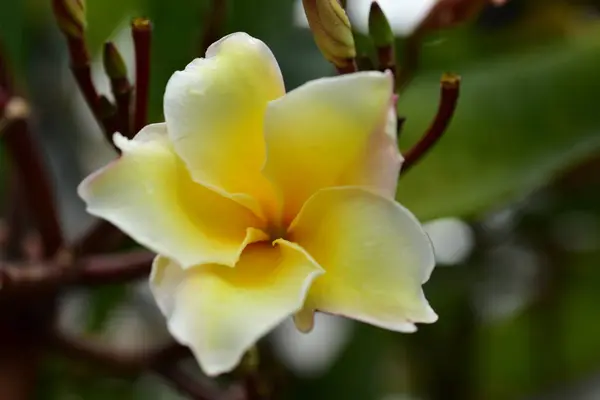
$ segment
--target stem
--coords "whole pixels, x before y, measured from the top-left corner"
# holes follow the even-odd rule
[[[378,63],[379,70],[383,72],[383,71],[390,70],[395,78],[397,74],[396,67],[395,55],[394,46],[388,46],[376,48]]]
[[[114,127],[112,127],[102,118],[100,98],[92,80],[89,54],[83,38],[67,37],[67,43],[69,51],[71,65],[71,69],[77,84],[88,106],[106,135],[109,137],[114,133]]]
[[[43,164],[42,157],[31,136],[27,122],[28,106],[22,99],[14,98],[7,104],[4,114],[7,122],[2,137],[22,185],[21,189],[36,224],[42,237],[44,256],[49,257],[54,255],[63,243],[63,239],[50,179],[47,174]]]
[[[6,220],[7,237],[2,247],[4,258],[8,260],[14,260],[19,259],[22,255],[21,243],[25,233],[25,221],[26,217],[24,208],[21,206],[22,194],[19,180],[15,171],[11,171],[8,175],[6,202],[3,216]]]
[[[358,67],[355,59],[351,59],[347,61],[349,62],[348,63],[341,67],[340,66],[336,66],[336,71],[337,69],[338,74],[342,75],[345,74],[353,73],[358,71]]]
[[[404,48],[402,53],[403,57],[400,68],[395,75],[396,79],[395,85],[396,89],[396,93],[401,93],[411,81],[419,64],[421,40],[420,34],[416,33],[407,38],[404,44]]]
[[[54,291],[58,288],[69,285],[74,285],[90,287],[109,284],[123,283],[149,276],[155,254],[142,250],[128,253],[92,256],[73,262],[50,262],[31,265],[0,264],[0,285],[2,289],[0,298],[32,296],[43,293]]]
[[[0,317],[0,386],[3,399],[12,400],[28,400],[32,398],[38,371],[37,367],[41,357],[40,345],[43,340],[43,327],[32,313],[20,304],[7,305],[2,302],[1,306],[3,311]]]
[[[127,77],[127,68],[123,59],[116,46],[111,42],[106,42],[104,46],[103,58],[105,71],[110,80],[111,90],[114,96],[117,105],[116,118],[117,130],[126,137],[131,138],[131,99],[132,87]]]
[[[127,237],[124,233],[114,226],[106,221],[100,219],[96,224],[89,229],[83,236],[74,243],[72,247],[77,255],[99,253],[116,249]]]
[[[456,109],[459,94],[460,80],[460,76],[445,74],[441,80],[441,93],[439,107],[433,122],[430,127],[420,140],[406,153],[401,175],[405,174],[416,163],[434,146],[443,135],[449,125]]]
[[[206,20],[207,24],[202,36],[200,52],[198,53],[202,56],[205,54],[209,46],[216,41],[221,35],[227,14],[227,0],[213,0],[209,12],[208,17]]]
[[[152,25],[148,19],[142,18],[135,18],[132,23],[132,34],[134,43],[135,55],[136,80],[135,93],[135,102],[133,132],[138,133],[147,123],[148,100],[149,90],[150,58]]]
[[[116,80],[112,82],[112,90],[116,101],[117,111],[118,125],[121,133],[128,138],[132,138],[133,136],[131,132],[131,120],[130,116],[131,106],[131,99],[132,87],[127,79],[124,79],[119,82]]]
[[[143,250],[139,250],[126,253],[110,255],[92,256],[86,258],[82,260],[82,267],[73,283],[89,287],[94,286],[110,284],[127,282],[147,277],[150,273],[152,262],[156,254]]]

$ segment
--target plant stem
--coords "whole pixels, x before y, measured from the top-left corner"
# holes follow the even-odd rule
[[[401,175],[405,174],[412,167],[436,144],[443,135],[450,123],[455,112],[459,95],[460,80],[459,76],[446,74],[441,78],[441,90],[440,101],[437,113],[431,125],[427,131],[417,143],[406,153],[405,158],[401,172]]]
[[[206,26],[203,32],[201,42],[201,46],[199,50],[199,55],[204,56],[209,46],[216,41],[221,36],[227,13],[227,0],[213,0],[209,11],[208,16],[205,20]]]
[[[132,23],[132,34],[134,43],[135,57],[136,80],[135,89],[135,100],[134,115],[133,132],[137,134],[147,123],[148,99],[149,91],[150,57],[152,24],[148,19],[142,18],[135,18]]]
[[[21,98],[13,98],[6,106],[4,112],[6,123],[2,137],[20,182],[20,187],[41,235],[44,255],[49,258],[54,255],[63,243],[63,239],[50,179],[43,163],[42,156],[32,138],[27,121],[28,113],[28,106]]]
[[[54,291],[62,287],[72,285],[91,287],[101,285],[129,282],[149,275],[154,254],[144,250],[139,250],[125,253],[91,256],[74,261],[60,262],[43,262],[32,265],[26,265],[0,264],[0,285],[3,289],[0,293],[0,298],[4,298],[33,296]]]
[[[71,246],[77,255],[81,255],[99,253],[116,249],[127,237],[124,233],[114,226],[106,221],[102,220],[99,220]]]
[[[114,128],[102,117],[100,99],[92,79],[89,54],[83,38],[67,37],[67,43],[69,51],[72,72],[78,86],[89,108],[111,143],[111,137],[114,132]]]

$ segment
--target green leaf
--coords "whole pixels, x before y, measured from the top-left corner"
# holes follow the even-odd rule
[[[522,193],[544,184],[557,172],[576,163],[595,151],[600,143],[597,95],[600,89],[600,80],[596,67],[600,62],[600,43],[590,34],[584,39],[566,41],[528,55],[494,61],[460,71],[463,81],[458,108],[450,127],[438,145],[401,179],[397,198],[423,219],[452,215],[469,217],[501,204]],[[401,148],[406,149],[424,132],[436,111],[439,91],[438,77],[428,76],[417,80],[400,99],[399,112],[408,117],[401,141]]]

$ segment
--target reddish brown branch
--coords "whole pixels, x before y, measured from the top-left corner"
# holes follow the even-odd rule
[[[85,41],[85,29],[86,25],[85,16],[85,5],[83,1],[71,2],[68,4],[63,0],[52,0],[52,7],[58,26],[66,37],[72,73],[79,88],[89,108],[106,135],[109,137],[114,133],[115,127],[111,125],[110,121],[103,118],[102,109],[100,98],[92,80],[90,61],[90,56]]]
[[[78,86],[89,108],[103,130],[106,136],[110,138],[112,134],[115,132],[115,127],[103,116],[100,98],[91,77],[91,69],[88,51],[83,38],[79,38],[67,37],[67,42],[71,63],[71,70]]]
[[[26,229],[25,223],[26,217],[25,209],[22,205],[22,200],[21,185],[15,171],[10,171],[7,178],[5,193],[6,191],[3,216],[5,220],[6,237],[2,247],[4,258],[10,260],[18,259],[22,257],[21,249],[21,245]]]
[[[205,20],[206,25],[202,35],[201,46],[199,50],[199,55],[203,57],[205,55],[206,51],[211,44],[218,40],[218,39],[222,34],[223,28],[227,14],[227,0],[213,0],[210,7],[207,17]]]
[[[104,64],[105,70],[110,80],[111,89],[114,96],[117,108],[117,117],[118,131],[126,137],[132,137],[131,132],[131,99],[132,87],[127,77],[127,69],[124,61],[116,46],[111,42],[106,42],[104,48]]]
[[[108,284],[128,282],[134,280],[148,277],[150,273],[151,264],[156,254],[143,250],[139,250],[126,253],[119,253],[111,255],[103,255],[87,257],[81,261],[81,271],[78,271],[77,276],[72,283],[89,287]]]
[[[48,257],[54,255],[63,243],[63,239],[50,178],[44,165],[42,156],[31,135],[27,121],[28,113],[28,106],[22,99],[14,98],[5,107],[4,116],[6,123],[2,136],[5,145],[20,182],[21,189],[36,225],[42,237],[44,255]]]
[[[358,67],[355,59],[349,59],[347,63],[343,67],[339,66],[336,66],[336,71],[337,69],[338,74],[342,75],[345,74],[353,73],[358,71]]]
[[[76,255],[80,255],[100,253],[117,249],[124,241],[127,237],[123,232],[111,224],[103,220],[99,220],[73,244],[72,248],[73,248]]]
[[[71,264],[59,261],[51,263],[50,262],[27,265],[0,264],[0,298],[6,297],[44,293],[69,285],[80,285],[89,287],[108,284],[128,282],[137,279],[143,278],[149,275],[154,254],[147,251],[131,251],[133,252],[105,255],[91,256],[80,259]]]
[[[113,83],[113,88],[112,90],[116,101],[118,121],[119,131],[125,136],[129,138],[133,137],[131,126],[131,117],[130,113],[131,107],[131,100],[132,88],[128,81],[125,80],[121,83]],[[118,90],[117,86],[123,88]]]
[[[71,68],[77,83],[90,109],[95,113],[98,109],[99,96],[91,78],[91,71],[89,55],[87,48],[83,39],[79,38],[67,37],[67,44],[69,52]]]
[[[152,24],[148,19],[142,18],[135,18],[132,23],[132,32],[135,54],[136,81],[135,86],[135,100],[134,115],[133,132],[136,133],[144,127],[147,123],[148,100],[149,92],[150,57]]]
[[[395,74],[396,82],[395,81],[396,93],[401,93],[408,85],[414,76],[419,64],[420,54],[421,36],[418,32],[407,38],[403,46],[402,53],[402,58],[400,66]]]
[[[420,140],[406,154],[402,169],[400,174],[405,174],[416,163],[435,145],[445,132],[451,121],[455,111],[459,94],[460,81],[460,77],[446,73],[442,78],[441,83],[441,96],[438,110],[433,122],[430,127]]]

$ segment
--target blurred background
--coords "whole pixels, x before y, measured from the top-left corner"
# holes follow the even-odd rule
[[[422,135],[436,112],[441,72],[452,71],[463,76],[460,101],[452,124],[439,144],[399,182],[398,199],[423,221],[435,245],[438,266],[424,289],[440,321],[408,336],[320,314],[314,331],[307,336],[296,332],[290,321],[262,342],[262,367],[282,399],[413,400],[600,399],[600,0],[511,0],[502,7],[487,7],[476,19],[459,27],[430,33],[424,38],[418,74],[400,98],[399,112],[407,118],[399,146],[405,151]],[[65,41],[55,25],[48,0],[1,0],[0,5],[0,42],[14,72],[17,86],[32,104],[35,138],[41,142],[60,198],[60,211],[70,238],[82,233],[91,222],[74,190],[82,177],[115,157],[82,99],[69,70]],[[100,91],[109,95],[108,81],[103,75],[100,53],[103,41],[113,39],[133,72],[133,50],[128,24],[133,16],[148,16],[153,22],[150,120],[162,121],[162,96],[169,76],[199,55],[210,0],[87,0],[88,42],[95,60],[94,77]],[[77,291],[61,299],[60,324],[66,330],[84,334],[124,351],[158,345],[169,339],[162,319],[148,294],[145,280],[138,284]],[[300,0],[229,0],[223,33],[245,31],[268,43],[281,65],[288,90],[317,77],[334,74],[333,67],[322,58],[306,25]],[[36,387],[37,399],[133,399],[166,400],[183,398],[151,374],[124,378],[55,356],[45,360],[43,377]],[[396,31],[399,49],[423,13],[414,0],[380,1]],[[357,31],[360,52],[373,52],[364,33],[370,0],[348,0],[349,14]],[[0,190],[5,191],[7,164],[0,155]],[[200,374],[190,362],[191,371]]]

